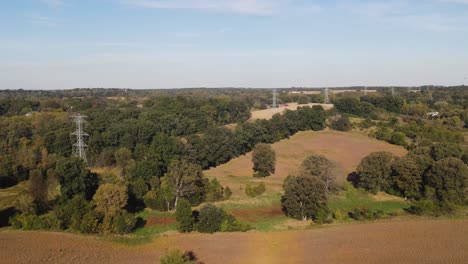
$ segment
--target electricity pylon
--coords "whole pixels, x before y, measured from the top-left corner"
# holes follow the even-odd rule
[[[273,95],[272,108],[277,108],[277,91],[275,87],[273,90]]]
[[[328,87],[326,88],[325,89],[324,104],[328,104],[330,103],[329,96],[329,89]]]
[[[84,142],[83,137],[85,136],[89,136],[88,134],[83,131],[83,125],[86,121],[85,120],[86,116],[78,114],[78,115],[72,117],[76,125],[76,131],[70,134],[75,135],[76,135],[77,139],[77,142],[72,146],[75,147],[74,151],[74,155],[81,158],[87,165],[87,162],[86,153],[85,149],[87,146]]]

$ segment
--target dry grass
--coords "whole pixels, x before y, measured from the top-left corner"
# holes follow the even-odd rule
[[[172,248],[193,251],[205,264],[218,263],[270,264],[281,263],[445,263],[468,263],[468,253],[466,247],[468,240],[468,219],[460,220],[405,220],[397,222],[381,222],[334,226],[320,229],[275,232],[219,233],[211,235],[205,234],[179,234],[175,233],[159,238],[150,244],[132,247],[118,245],[91,237],[63,233],[4,231],[0,231],[0,257],[5,264],[14,263],[83,263],[87,264],[98,263],[157,263],[160,256]]]
[[[406,155],[406,149],[356,133],[329,131],[321,131],[319,132],[307,131],[305,132],[300,132],[288,139],[282,140],[271,145],[277,154],[276,173],[269,177],[262,179],[258,179],[252,178],[253,173],[252,169],[253,165],[251,161],[251,153],[246,154],[218,167],[205,171],[205,175],[210,178],[216,177],[223,185],[228,186],[233,190],[233,199],[246,198],[243,188],[247,182],[257,182],[264,181],[267,185],[267,192],[272,193],[277,193],[281,191],[284,178],[291,174],[295,174],[303,160],[309,155],[314,154],[319,154],[325,156],[337,165],[337,182],[344,182],[348,174],[355,170],[362,158],[373,152],[380,151],[388,151],[396,155],[401,156]]]
[[[289,103],[287,107],[283,105],[277,108],[273,108],[267,109],[262,110],[252,111],[252,115],[250,120],[265,119],[271,119],[275,114],[282,113],[287,109],[290,110],[297,110],[298,107],[309,106],[311,107],[315,105],[319,105],[323,107],[326,110],[333,108],[333,104],[324,104],[312,103],[301,105],[296,104],[298,103]]]
[[[14,206],[16,201],[22,192],[24,192],[28,187],[29,182],[25,181],[24,181],[12,187],[3,189],[0,189],[0,210],[8,208]]]

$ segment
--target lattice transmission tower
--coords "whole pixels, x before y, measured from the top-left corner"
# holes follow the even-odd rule
[[[277,108],[277,91],[275,87],[273,90],[273,97],[272,104],[272,108]]]
[[[324,104],[328,104],[330,103],[329,96],[329,89],[328,87],[326,88],[325,89]]]
[[[77,139],[76,143],[74,145],[73,143],[74,151],[74,155],[81,158],[87,165],[87,162],[86,153],[85,149],[87,146],[84,142],[84,136],[89,136],[88,134],[83,131],[83,125],[86,121],[85,120],[86,116],[78,114],[78,115],[72,117],[76,125],[76,129],[75,132],[71,133],[72,135],[76,135]]]

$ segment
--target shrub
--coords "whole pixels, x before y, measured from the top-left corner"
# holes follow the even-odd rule
[[[245,189],[246,194],[251,197],[255,197],[260,195],[264,193],[266,191],[266,187],[264,183],[262,182],[255,186],[253,186],[249,184],[248,183]]]
[[[113,212],[105,215],[103,219],[102,228],[102,232],[105,234],[124,234],[128,233],[132,231],[136,224],[136,218],[131,214],[124,210],[125,211],[119,212]]]
[[[253,228],[249,225],[240,221],[232,215],[228,214],[227,214],[222,222],[220,231],[223,232],[239,232],[237,231],[243,232],[247,231]]]
[[[231,198],[232,194],[232,191],[231,190],[227,185],[224,189],[224,200],[229,200]]]
[[[265,177],[270,175],[270,174],[275,172],[276,155],[275,152],[269,144],[258,143],[254,148],[252,154],[253,169],[255,172],[254,177]]]
[[[223,200],[223,188],[217,179],[214,178],[205,186],[206,190],[206,201],[209,202],[213,202]]]
[[[356,208],[351,212],[348,213],[349,217],[355,220],[374,220],[380,218],[384,215],[384,212],[381,210],[374,211],[367,208]]]
[[[197,227],[198,231],[202,232],[203,233],[212,233],[217,232],[221,230],[221,225],[223,221],[225,216],[225,212],[220,208],[217,207],[212,204],[206,204],[199,212]]]
[[[99,233],[100,229],[100,226],[102,218],[98,213],[92,210],[91,210],[86,214],[84,215],[82,220],[79,226],[78,231],[81,233],[91,234],[94,233]]]
[[[331,126],[332,129],[339,131],[350,131],[352,128],[352,124],[348,117],[346,116],[341,116],[332,121]]]
[[[92,197],[96,207],[95,210],[98,212],[105,214],[113,213],[113,211],[121,211],[127,204],[128,199],[127,190],[126,186],[120,186],[113,184],[103,184],[97,189],[96,194]]]
[[[191,205],[189,201],[185,199],[180,199],[176,207],[176,219],[178,223],[177,228],[179,232],[191,232],[193,229],[194,220],[192,214]]]
[[[188,252],[182,253],[182,251],[178,250],[173,250],[168,253],[168,254],[161,257],[160,260],[160,264],[196,264],[196,258],[192,252]]]

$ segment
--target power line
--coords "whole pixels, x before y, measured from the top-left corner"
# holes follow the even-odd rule
[[[72,117],[76,125],[76,131],[70,134],[75,135],[76,135],[77,139],[77,142],[72,146],[75,147],[74,154],[76,156],[81,158],[87,164],[86,152],[85,149],[87,146],[84,142],[83,137],[85,136],[89,136],[88,134],[83,131],[83,125],[86,121],[85,120],[86,116],[78,114],[78,115]]]

